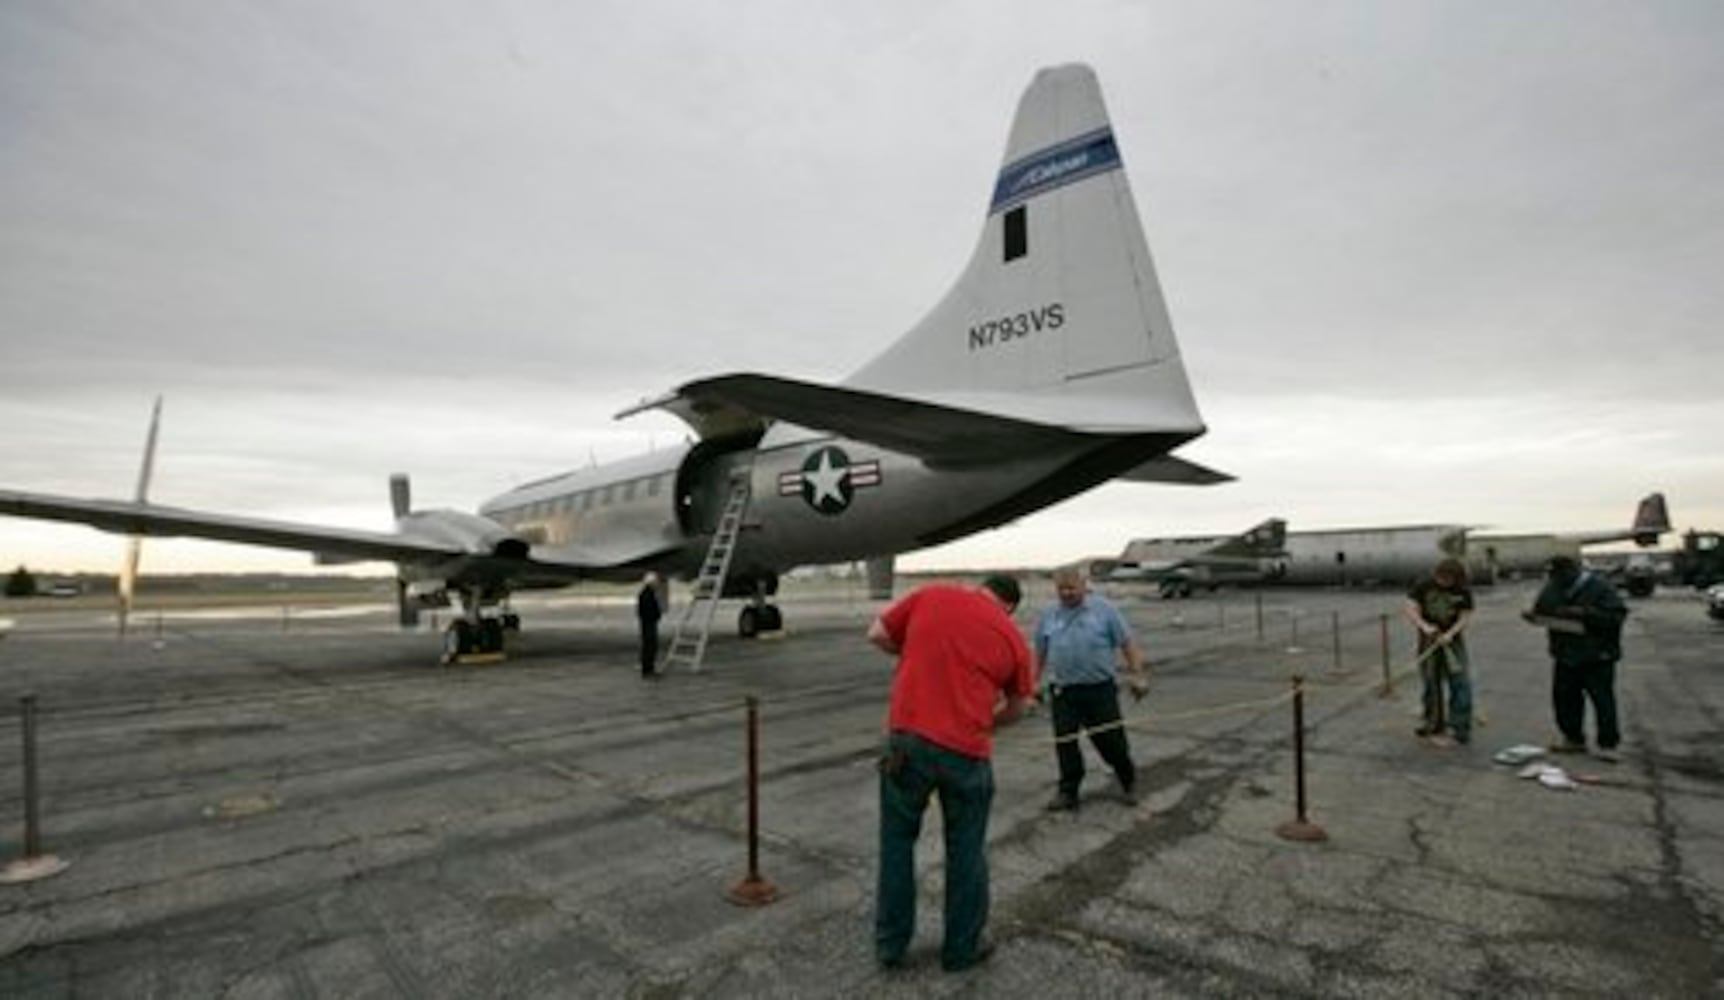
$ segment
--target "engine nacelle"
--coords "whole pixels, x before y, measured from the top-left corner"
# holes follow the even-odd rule
[[[470,555],[493,556],[508,558],[526,558],[530,548],[528,541],[488,518],[472,513],[448,509],[411,512],[397,520],[397,530],[408,538],[454,549]]]

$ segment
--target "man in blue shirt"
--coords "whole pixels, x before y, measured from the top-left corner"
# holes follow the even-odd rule
[[[1048,692],[1060,774],[1058,792],[1047,807],[1051,812],[1077,809],[1079,789],[1085,773],[1084,755],[1078,741],[1080,729],[1088,731],[1093,746],[1115,774],[1123,800],[1135,804],[1135,768],[1118,706],[1117,665],[1122,656],[1132,676],[1130,684],[1134,697],[1141,698],[1148,690],[1147,667],[1131,631],[1119,612],[1106,599],[1087,593],[1086,580],[1077,569],[1059,569],[1053,576],[1059,601],[1042,612],[1036,628],[1034,646],[1038,679]]]

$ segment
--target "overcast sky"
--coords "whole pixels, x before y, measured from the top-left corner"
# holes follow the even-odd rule
[[[663,414],[613,422],[616,410],[693,377],[740,369],[839,380],[920,318],[964,265],[982,224],[1015,102],[1038,66],[1081,60],[1097,69],[1209,435],[1181,453],[1240,477],[1216,489],[1114,484],[1007,527],[900,561],[909,567],[1046,563],[1118,551],[1131,536],[1238,530],[1271,515],[1300,528],[1444,521],[1513,529],[1586,529],[1626,524],[1639,495],[1664,489],[1677,525],[1724,528],[1724,337],[1724,3],[1698,2],[1082,2],[659,3],[532,0],[239,3],[16,0],[0,5],[0,487],[94,496],[131,494],[152,397],[167,397],[153,500],[289,519],[387,527],[387,473],[410,471],[419,505],[469,507],[519,481],[680,441],[684,427]],[[123,542],[92,530],[0,518],[0,565],[112,571]],[[150,542],[144,569],[311,568],[303,555],[204,543]]]

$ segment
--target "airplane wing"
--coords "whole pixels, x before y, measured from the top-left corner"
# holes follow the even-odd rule
[[[447,546],[424,544],[389,533],[305,525],[264,519],[210,513],[148,503],[76,498],[16,491],[0,491],[0,514],[79,523],[114,532],[152,536],[191,537],[325,553],[363,560],[420,561],[452,555]]]
[[[526,542],[490,520],[457,511],[432,510],[414,513],[403,519],[400,532],[386,532],[307,524],[207,512],[148,503],[76,498],[0,489],[0,514],[78,523],[113,532],[160,537],[190,537],[310,552],[327,561],[375,560],[414,565],[449,565],[452,574],[459,572],[459,563],[479,558],[490,562],[486,576],[506,575],[498,560],[533,578],[575,579],[597,571],[628,566],[677,548],[671,539],[625,540],[599,548],[567,545],[535,551]]]
[[[619,418],[657,407],[675,413],[704,435],[713,429],[746,426],[749,415],[831,432],[918,457],[933,466],[954,468],[1000,461],[1072,445],[1080,437],[1093,434],[1122,435],[1158,433],[1154,427],[1120,427],[1107,422],[1105,414],[1088,412],[1085,399],[1067,401],[974,395],[938,401],[752,373],[738,373],[688,382],[666,397],[648,401],[617,414]],[[1231,478],[1174,458],[1139,467],[1158,471],[1155,481],[1212,483]]]
[[[1116,476],[1117,480],[1194,485],[1212,485],[1234,481],[1236,477],[1178,457],[1168,455],[1144,463]]]

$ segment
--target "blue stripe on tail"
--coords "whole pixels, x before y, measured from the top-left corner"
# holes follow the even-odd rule
[[[1034,196],[1121,166],[1120,155],[1110,128],[1104,128],[1066,141],[1020,159],[1003,168],[996,183],[990,210],[993,214],[1023,202]]]

